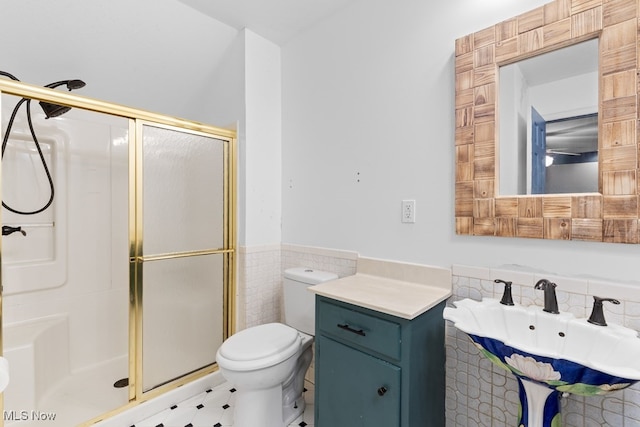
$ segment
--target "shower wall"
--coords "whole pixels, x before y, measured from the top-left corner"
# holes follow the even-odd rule
[[[66,315],[68,319],[69,353],[69,368],[73,373],[128,354],[128,125],[125,119],[75,109],[60,118],[46,120],[33,104],[33,123],[50,167],[56,191],[53,205],[42,213],[32,216],[17,215],[2,209],[3,224],[22,226],[27,236],[16,233],[3,237],[4,327],[10,327],[49,316]],[[15,207],[33,204],[48,197],[49,188],[23,117],[24,109],[13,127],[3,162],[3,200]],[[2,96],[3,129],[17,97]],[[4,344],[5,350],[13,345],[8,336]]]

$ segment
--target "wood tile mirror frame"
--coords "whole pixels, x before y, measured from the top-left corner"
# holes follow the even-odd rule
[[[533,10],[456,40],[455,49],[456,96],[455,129],[456,177],[455,188],[456,234],[631,243],[639,243],[639,226],[638,133],[638,0],[557,0]],[[498,196],[498,157],[497,142],[498,118],[497,95],[499,66],[596,37],[600,38],[599,49],[599,193],[513,196]]]

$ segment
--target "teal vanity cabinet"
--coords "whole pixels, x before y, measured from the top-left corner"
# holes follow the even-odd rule
[[[445,427],[445,359],[443,310],[445,305],[444,300],[413,319],[406,319],[316,294],[315,401],[315,426],[323,427]]]

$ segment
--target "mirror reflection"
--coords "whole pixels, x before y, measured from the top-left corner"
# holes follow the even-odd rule
[[[500,67],[499,72],[500,91],[499,96],[499,146],[500,164],[499,195],[512,195],[598,192],[598,38],[587,41]]]

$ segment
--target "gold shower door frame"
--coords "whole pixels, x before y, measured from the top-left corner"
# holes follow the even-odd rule
[[[231,335],[235,328],[234,319],[236,271],[236,218],[237,192],[236,175],[237,155],[236,132],[178,118],[137,109],[16,81],[0,79],[0,93],[82,109],[121,117],[129,119],[129,213],[129,403],[86,422],[83,426],[89,426],[166,392],[172,390],[217,370],[216,362],[144,392],[142,385],[142,322],[143,312],[142,308],[143,264],[163,260],[219,254],[223,255],[223,299],[224,303],[223,324],[223,340]],[[223,247],[194,251],[147,255],[143,251],[143,218],[142,135],[144,125],[212,138],[224,143],[223,201],[224,211]],[[2,253],[0,245],[0,354],[3,354],[1,266]],[[4,411],[4,400],[0,397],[0,414]],[[4,423],[0,417],[0,427]]]

